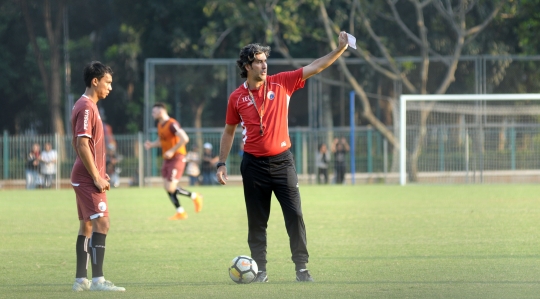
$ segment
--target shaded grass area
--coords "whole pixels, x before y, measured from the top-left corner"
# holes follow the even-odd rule
[[[268,273],[270,282],[265,284],[235,285],[228,277],[227,268],[232,257],[243,254],[248,255],[246,215],[242,187],[199,187],[194,189],[206,196],[203,212],[196,214],[188,198],[180,198],[190,217],[182,222],[166,220],[175,212],[164,191],[158,188],[136,189],[114,189],[108,193],[111,216],[111,229],[108,235],[104,270],[106,278],[128,290],[122,294],[105,294],[107,298],[404,298],[537,298],[540,291],[538,272],[540,262],[538,229],[540,217],[538,187],[533,185],[397,186],[370,185],[366,186],[301,186],[302,200],[310,254],[309,268],[316,282],[311,284],[295,282],[294,265],[291,261],[288,240],[278,202],[274,198],[268,230]],[[0,298],[91,298],[97,294],[70,292],[75,270],[75,243],[78,226],[73,190],[19,191],[0,191]]]

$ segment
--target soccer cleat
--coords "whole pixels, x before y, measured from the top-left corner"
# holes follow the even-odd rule
[[[201,211],[203,206],[203,196],[201,194],[197,193],[196,194],[195,200],[194,198],[193,201],[195,208],[195,212],[197,213]]]
[[[307,269],[302,269],[297,271],[296,272],[296,280],[300,282],[314,282],[314,280]]]
[[[121,292],[125,291],[125,288],[116,286],[110,281],[106,280],[98,283],[92,283],[90,289],[90,291],[121,291]]]
[[[72,290],[76,292],[87,291],[89,291],[91,286],[91,281],[90,281],[87,279],[86,279],[81,283],[75,281],[72,287]]]
[[[268,277],[266,271],[258,271],[257,276],[257,277],[252,281],[256,283],[258,282],[263,283],[268,282]]]
[[[176,214],[169,218],[169,220],[183,220],[188,218],[187,212],[183,211],[185,212],[181,213],[177,212]]]

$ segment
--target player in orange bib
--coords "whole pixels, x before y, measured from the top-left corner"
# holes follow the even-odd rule
[[[158,139],[152,142],[146,141],[144,145],[147,150],[154,147],[161,147],[163,159],[162,174],[164,187],[168,194],[171,201],[176,208],[177,213],[168,219],[173,220],[182,220],[188,217],[177,196],[178,194],[190,197],[193,201],[197,213],[202,210],[203,202],[203,198],[200,194],[186,190],[177,186],[179,181],[183,174],[186,163],[186,145],[189,141],[189,138],[178,122],[169,116],[164,103],[155,103],[152,109],[152,116],[157,122]]]

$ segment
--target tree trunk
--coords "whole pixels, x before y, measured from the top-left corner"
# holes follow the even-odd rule
[[[204,110],[205,105],[205,101],[202,101],[202,102],[195,103],[193,107],[194,117],[194,126],[196,130],[196,141],[195,141],[198,147],[200,153],[202,153],[203,143],[203,139],[201,130],[202,126],[202,114]]]
[[[420,121],[420,131],[416,140],[414,149],[409,160],[410,162],[410,175],[409,177],[410,181],[416,182],[418,179],[418,163],[419,157],[422,151],[423,142],[427,133],[427,129],[426,122],[427,124],[427,119],[430,114],[433,104],[431,103],[427,109],[422,109],[420,113],[421,114]]]
[[[51,130],[55,133],[59,134],[61,138],[65,135],[64,125],[62,116],[61,93],[60,56],[60,51],[59,47],[60,41],[60,29],[62,25],[63,14],[65,7],[64,1],[56,1],[57,7],[55,7],[54,25],[51,13],[51,6],[49,0],[45,0],[43,4],[43,20],[49,46],[50,55],[49,59],[50,69],[47,71],[45,58],[38,46],[37,39],[34,30],[33,20],[28,11],[28,5],[26,0],[20,0],[19,3],[21,5],[27,27],[29,37],[33,50],[35,58],[39,68],[42,81],[49,104],[51,120]]]

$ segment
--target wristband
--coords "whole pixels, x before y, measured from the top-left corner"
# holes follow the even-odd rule
[[[218,162],[216,165],[216,169],[218,169],[222,166],[226,166],[226,163],[222,162]]]

